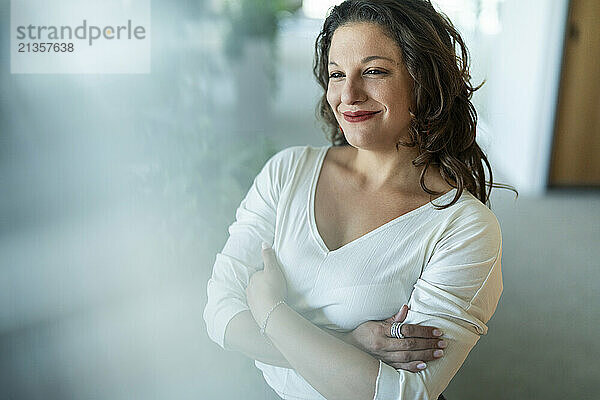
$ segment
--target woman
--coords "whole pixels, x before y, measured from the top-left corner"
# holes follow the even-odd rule
[[[283,399],[437,399],[482,334],[496,307],[502,290],[500,226],[489,208],[483,163],[487,164],[492,188],[491,168],[475,140],[476,113],[469,99],[476,89],[470,85],[466,47],[454,27],[425,0],[348,0],[331,10],[316,41],[315,76],[324,90],[318,113],[328,126],[332,147],[295,146],[279,152],[266,163],[238,209],[223,251],[218,254],[208,286],[208,302],[204,314],[210,338],[224,348],[237,350],[253,358],[267,382]]]

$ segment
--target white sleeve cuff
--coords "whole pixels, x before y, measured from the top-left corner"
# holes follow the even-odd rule
[[[374,400],[381,400],[400,399],[400,383],[401,377],[394,368],[386,364],[380,360],[379,363],[379,370],[376,382],[375,393]]]

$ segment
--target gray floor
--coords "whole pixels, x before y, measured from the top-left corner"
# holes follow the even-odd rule
[[[513,202],[511,193],[500,191],[492,206],[501,224],[503,235],[503,268],[504,290],[498,309],[490,323],[488,336],[482,338],[446,391],[450,399],[522,399],[600,399],[600,344],[596,339],[595,329],[600,323],[600,296],[596,285],[600,277],[600,193],[591,191],[554,190],[544,198],[520,198]]]

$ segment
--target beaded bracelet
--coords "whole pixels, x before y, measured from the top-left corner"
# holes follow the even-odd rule
[[[268,312],[263,325],[260,329],[260,332],[264,337],[267,324],[269,318],[271,313],[273,312],[275,308],[284,303],[284,300],[281,300],[272,307],[269,312]]]

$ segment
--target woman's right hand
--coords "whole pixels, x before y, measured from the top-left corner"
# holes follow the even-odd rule
[[[426,368],[426,362],[438,359],[443,357],[443,348],[447,347],[447,342],[441,338],[443,334],[440,330],[434,327],[409,324],[402,325],[402,333],[405,338],[396,338],[391,336],[391,325],[395,322],[401,322],[405,320],[408,312],[408,306],[404,305],[397,314],[383,321],[368,321],[360,325],[352,331],[346,333],[346,339],[355,346],[377,358],[396,369],[401,369],[412,372],[418,372]]]

